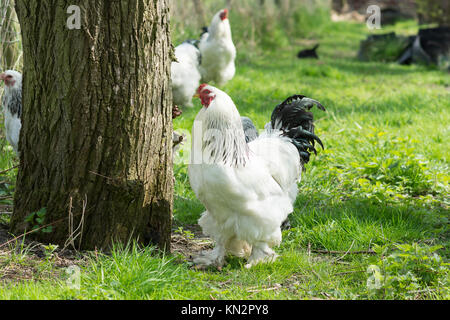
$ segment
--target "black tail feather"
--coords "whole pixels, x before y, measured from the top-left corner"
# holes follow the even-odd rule
[[[206,32],[207,34],[209,31],[207,26],[203,26],[205,27],[202,27],[202,31],[200,35],[201,38]]]
[[[183,42],[184,43],[188,43],[194,46],[198,49],[199,47],[199,43],[200,41],[196,39],[188,39]]]
[[[291,138],[294,145],[298,150],[303,164],[309,163],[310,157],[310,153],[313,152],[317,155],[317,150],[315,148],[315,141],[323,148],[325,148],[320,138],[314,134],[314,122],[313,113],[309,111],[312,107],[316,106],[321,110],[326,111],[324,107],[317,101],[306,97],[302,95],[295,95],[290,97],[276,107],[273,112],[271,118],[271,125],[273,129],[282,130],[284,136]]]

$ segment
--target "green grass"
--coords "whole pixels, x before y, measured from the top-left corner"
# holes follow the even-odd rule
[[[150,248],[118,247],[109,255],[89,253],[81,265],[81,284],[79,290],[68,287],[64,268],[53,267],[56,277],[33,276],[29,281],[5,282],[0,288],[0,299],[296,299],[450,299],[449,278],[448,182],[450,79],[446,73],[420,66],[404,66],[372,62],[364,63],[356,60],[358,45],[368,32],[364,25],[352,23],[338,23],[325,26],[313,37],[322,44],[319,50],[320,60],[298,60],[295,56],[299,46],[292,45],[265,50],[238,46],[237,76],[223,88],[234,100],[241,114],[252,118],[259,128],[263,128],[275,105],[290,95],[300,93],[318,100],[328,109],[326,113],[314,109],[317,133],[327,147],[312,159],[303,176],[294,212],[290,217],[292,228],[283,232],[283,242],[277,250],[281,257],[273,264],[258,265],[250,271],[244,268],[245,260],[231,257],[221,271],[215,270],[197,271],[180,255],[161,256]],[[195,224],[204,209],[190,188],[186,164],[179,160],[175,165],[176,187],[174,220],[177,228]],[[175,130],[189,132],[200,104],[195,100],[195,108],[184,110],[184,115],[174,121]],[[394,30],[400,34],[414,33],[418,28],[413,22],[403,22],[384,31]],[[12,153],[8,151],[0,156],[0,170],[13,166]],[[6,260],[0,255],[0,277]],[[181,155],[186,156],[190,146],[187,142]],[[16,172],[10,172],[6,180],[12,180]]]

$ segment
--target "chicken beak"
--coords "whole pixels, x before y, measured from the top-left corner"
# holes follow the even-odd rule
[[[6,79],[6,74],[5,73],[1,73],[0,76],[0,80],[1,80],[5,81]]]

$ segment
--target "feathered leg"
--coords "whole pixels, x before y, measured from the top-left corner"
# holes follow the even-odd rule
[[[225,247],[223,242],[217,242],[216,245],[213,250],[204,251],[194,259],[194,263],[198,266],[200,267],[204,267],[213,266],[219,268],[223,266],[224,265],[225,257]]]
[[[225,261],[226,245],[229,239],[225,237],[218,231],[218,227],[216,221],[208,211],[206,211],[201,215],[203,216],[199,219],[199,223],[202,228],[204,234],[211,236],[215,241],[215,246],[213,250],[205,251],[201,253],[194,259],[194,263],[200,267],[207,267],[209,266],[222,267]]]
[[[261,243],[254,244],[252,250],[252,252],[247,264],[244,266],[248,269],[257,264],[260,263],[272,262],[275,261],[278,256],[269,246],[266,242],[259,242]]]

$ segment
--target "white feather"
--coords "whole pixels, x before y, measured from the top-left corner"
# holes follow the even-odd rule
[[[12,115],[10,111],[5,108],[4,112],[5,122],[6,139],[11,145],[16,153],[18,153],[19,138],[20,134],[21,126],[21,122],[20,118],[16,115]]]
[[[172,62],[171,67],[171,75],[173,99],[175,105],[193,107],[192,98],[196,91],[199,85],[201,77],[200,73],[198,69],[199,65],[199,58],[200,52],[196,47],[188,43],[183,43],[175,48],[175,55],[178,61],[179,62]]]

